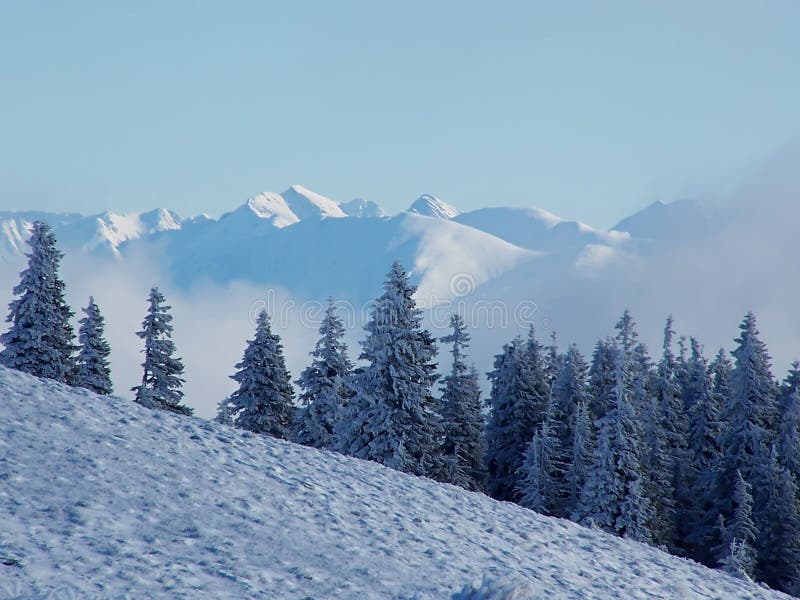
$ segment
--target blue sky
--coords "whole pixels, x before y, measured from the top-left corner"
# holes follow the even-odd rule
[[[422,193],[432,193],[465,209],[491,205],[535,205],[606,228],[651,201],[726,193],[763,158],[798,140],[800,132],[800,3],[794,1],[544,2],[354,2],[0,2],[0,209],[32,208],[86,212],[171,207],[184,214],[221,214],[258,192],[299,183],[339,200],[365,196],[394,211],[403,209]]]

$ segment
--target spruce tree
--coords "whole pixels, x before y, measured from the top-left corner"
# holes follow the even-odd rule
[[[78,337],[80,345],[75,374],[74,385],[88,389],[98,394],[107,395],[112,393],[113,389],[111,380],[109,363],[110,347],[104,337],[104,320],[97,305],[90,296],[89,303],[83,310],[85,316],[80,320],[80,324]]]
[[[783,466],[779,464],[777,450],[773,447],[769,461],[769,481],[762,487],[766,496],[763,502],[763,513],[754,517],[758,523],[759,535],[756,544],[758,551],[757,578],[773,588],[794,595],[800,594],[800,509],[798,505],[798,489],[795,477]]]
[[[551,514],[560,517],[569,517],[572,513],[575,505],[576,491],[574,487],[585,475],[585,465],[580,462],[587,460],[590,454],[588,420],[586,406],[589,400],[587,378],[587,364],[577,347],[573,343],[559,360],[559,368],[551,389],[550,403],[548,409],[548,425],[550,434],[554,439],[554,447],[555,453],[552,459],[554,484],[560,494],[559,498],[554,500],[550,510]],[[577,435],[577,442],[583,446],[575,451],[576,427],[583,428]],[[570,475],[572,464],[576,457],[579,462],[576,466],[577,470]],[[579,419],[586,419],[586,423],[579,423]],[[579,410],[584,410],[583,415],[579,415]]]
[[[565,477],[566,485],[566,500],[564,508],[564,516],[572,518],[579,509],[579,504],[582,490],[586,484],[591,460],[594,452],[593,435],[586,402],[582,402],[577,405],[573,429],[573,438],[570,448],[571,452]]]
[[[678,379],[678,365],[672,350],[672,341],[674,336],[673,321],[671,316],[666,319],[661,358],[652,377],[652,397],[645,413],[645,467],[648,475],[647,492],[654,509],[653,531],[655,543],[674,551],[678,543],[678,533],[679,511],[686,509],[682,504],[688,499],[685,491],[686,477],[686,418],[681,396],[681,389]]]
[[[28,243],[32,250],[27,256],[27,267],[20,275],[20,281],[12,291],[17,298],[11,302],[6,320],[11,326],[8,331],[0,335],[0,342],[4,347],[0,354],[0,365],[64,383],[73,383],[75,365],[73,355],[77,348],[74,344],[74,333],[70,321],[73,314],[65,300],[65,286],[58,273],[59,265],[63,255],[56,247],[56,241],[51,229],[46,223],[35,221],[32,227],[32,233]]]
[[[557,479],[554,474],[557,468],[553,461],[557,451],[557,440],[552,436],[549,426],[549,420],[546,420],[535,433],[526,451],[524,460],[520,468],[519,479],[517,490],[519,497],[519,504],[543,514],[552,515],[557,503],[561,497]]]
[[[165,299],[156,286],[150,292],[148,300],[149,304],[148,312],[142,323],[142,330],[135,334],[144,340],[144,349],[145,359],[142,364],[143,372],[142,383],[132,388],[135,393],[135,401],[148,408],[157,408],[191,416],[193,409],[180,403],[184,395],[181,389],[184,381],[181,377],[184,369],[181,359],[173,356],[176,348],[172,339],[172,317],[169,313],[171,307],[164,305]]]
[[[336,447],[336,431],[343,412],[353,395],[352,383],[353,367],[347,353],[347,348],[343,338],[345,334],[344,324],[337,315],[333,299],[329,299],[327,308],[319,330],[320,338],[311,354],[312,362],[301,374],[297,382],[302,391],[299,398],[303,406],[298,413],[295,436],[295,442],[318,448],[331,449]]]
[[[237,372],[230,377],[239,384],[238,389],[228,398],[227,409],[222,411],[218,418],[225,418],[223,412],[233,415],[233,425],[238,428],[286,440],[290,439],[293,428],[294,406],[294,393],[291,383],[291,377],[286,367],[280,337],[272,332],[267,312],[263,310],[258,314],[254,339],[248,341],[241,361],[235,365]]]
[[[589,412],[594,423],[601,418],[608,409],[606,399],[610,397],[615,384],[614,359],[614,343],[612,339],[607,338],[597,342],[593,351],[591,365],[589,371],[589,383],[590,395]]]
[[[652,516],[652,509],[642,487],[643,474],[639,460],[640,452],[640,432],[636,423],[636,416],[632,405],[628,366],[623,347],[614,347],[615,384],[607,401],[607,411],[598,423],[597,444],[575,517],[580,523],[597,526],[608,532],[643,542],[651,542],[652,536],[649,526]]]
[[[794,477],[796,481],[800,480],[800,362],[794,362],[781,388],[780,395],[780,413],[777,442],[778,454],[778,461]]]
[[[547,406],[548,393],[543,366],[541,348],[535,340],[535,336],[531,335],[527,344],[519,337],[503,347],[503,353],[495,357],[494,370],[488,374],[492,386],[489,401],[491,411],[486,430],[486,464],[488,472],[487,492],[496,499],[510,501],[516,498],[516,492],[520,479],[520,468],[533,435],[544,420]]]
[[[738,469],[734,474],[730,500],[731,510],[727,519],[721,514],[718,521],[720,543],[717,550],[719,558],[719,564],[727,571],[734,575],[741,576],[752,579],[754,574],[756,558],[754,546],[757,534],[756,528],[752,518],[752,509],[753,499],[750,492],[750,487]]]
[[[367,337],[362,343],[361,359],[368,362],[356,380],[358,390],[341,430],[340,446],[343,452],[356,457],[375,461],[400,471],[444,480],[448,476],[440,454],[442,427],[431,389],[436,380],[436,345],[430,333],[422,327],[422,313],[412,296],[416,290],[400,263],[395,261],[384,283],[384,292],[375,303],[366,329]]]
[[[770,370],[769,357],[764,343],[759,339],[753,314],[749,312],[740,326],[741,334],[736,340],[738,345],[733,352],[735,366],[731,374],[731,389],[728,401],[721,411],[722,429],[720,440],[720,457],[714,468],[714,504],[706,518],[706,522],[716,521],[720,516],[725,523],[729,522],[735,509],[734,490],[738,477],[742,477],[749,487],[760,490],[768,478],[766,459],[771,436],[767,425],[773,420],[771,414],[775,407],[775,386]],[[723,540],[725,552],[729,540]],[[755,506],[756,511],[760,512],[761,506]]]
[[[684,404],[689,407],[687,494],[688,504],[681,520],[682,546],[691,557],[710,564],[712,557],[708,551],[712,543],[714,523],[708,520],[709,512],[714,506],[714,469],[720,457],[720,410],[719,397],[713,390],[712,370],[708,368],[697,341],[691,338],[691,355],[688,360],[683,392]]]
[[[476,370],[467,366],[464,352],[470,340],[463,318],[458,315],[452,315],[450,322],[452,333],[442,338],[442,342],[452,344],[452,352],[453,359],[450,373],[443,380],[441,408],[444,431],[444,444],[442,450],[445,460],[450,461],[448,481],[469,490],[482,490],[485,483],[486,473],[484,462],[485,445],[483,437],[484,421],[481,411],[480,389]]]

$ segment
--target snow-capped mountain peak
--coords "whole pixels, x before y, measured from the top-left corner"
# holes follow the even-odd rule
[[[342,218],[348,216],[336,202],[330,199],[300,185],[295,184],[281,194],[291,211],[301,220],[317,218]]]
[[[460,211],[455,207],[447,203],[440,199],[428,194],[422,194],[409,208],[407,212],[413,213],[421,215],[445,219],[451,219],[459,215]]]

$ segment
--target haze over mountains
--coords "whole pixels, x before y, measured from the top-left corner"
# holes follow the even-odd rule
[[[543,208],[496,206],[461,212],[456,205],[427,194],[410,203],[408,210],[388,217],[377,203],[362,199],[340,203],[296,184],[282,193],[261,193],[217,219],[180,216],[166,209],[122,215],[107,213],[90,216],[0,211],[0,303],[6,304],[23,262],[27,229],[35,218],[52,224],[65,257],[64,272],[70,301],[76,310],[92,293],[106,314],[118,394],[134,385],[140,357],[133,333],[138,329],[148,288],[157,282],[175,307],[176,342],[187,363],[187,399],[201,414],[210,415],[217,401],[230,391],[229,375],[252,331],[253,312],[265,307],[273,313],[286,343],[288,365],[295,376],[305,365],[316,335],[319,302],[331,295],[342,302],[353,354],[357,355],[369,302],[380,294],[383,278],[394,258],[402,261],[419,287],[417,299],[427,310],[428,324],[436,335],[443,334],[450,311],[463,313],[473,334],[471,357],[480,371],[487,372],[503,343],[535,324],[542,339],[557,331],[561,347],[574,340],[588,353],[597,339],[606,336],[625,307],[633,310],[641,335],[654,352],[659,346],[665,317],[674,314],[678,331],[697,335],[710,355],[720,346],[730,347],[743,313],[754,309],[779,373],[800,355],[800,331],[794,299],[800,294],[794,257],[799,249],[793,223],[800,222],[796,175],[784,172],[751,183],[723,204],[687,200],[670,203],[654,202],[607,231],[560,217]]]

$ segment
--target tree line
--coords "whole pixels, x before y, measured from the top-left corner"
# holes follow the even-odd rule
[[[800,596],[800,364],[795,362],[781,384],[772,375],[771,360],[751,312],[743,318],[733,352],[720,351],[709,361],[696,338],[676,338],[672,318],[667,318],[660,356],[651,358],[627,310],[616,323],[613,336],[598,341],[588,361],[574,343],[560,353],[554,337],[548,346],[538,340],[534,329],[503,346],[490,371],[491,395],[482,401],[479,374],[466,358],[471,337],[461,316],[451,316],[451,333],[437,341],[422,325],[422,312],[413,299],[415,290],[401,264],[393,263],[371,312],[356,365],[349,357],[344,326],[330,300],[308,365],[298,377],[298,405],[279,336],[272,331],[268,313],[262,311],[233,376],[238,389],[219,403],[216,420],[242,429],[377,462],[398,470],[452,484],[651,545]],[[50,229],[36,222],[30,242],[32,250],[10,306],[10,330],[1,336],[0,364],[104,394],[112,392],[102,315],[92,299],[84,310],[76,346],[58,268],[60,255]],[[136,401],[145,406],[192,414],[182,402],[183,364],[174,355],[170,310],[157,288],[153,288],[140,336],[145,343],[142,384],[133,388]],[[449,345],[450,357],[444,378],[437,375],[438,343]]]

